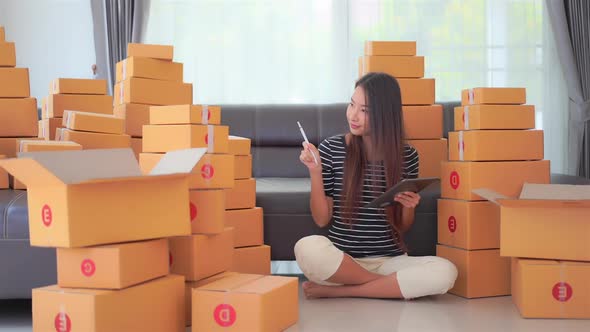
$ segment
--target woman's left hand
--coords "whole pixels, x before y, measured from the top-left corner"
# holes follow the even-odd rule
[[[403,205],[404,207],[409,208],[415,208],[419,203],[421,197],[418,193],[410,192],[400,192],[402,193],[398,193],[394,198],[394,201],[399,203]]]

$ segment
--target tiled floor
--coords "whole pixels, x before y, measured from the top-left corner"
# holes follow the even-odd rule
[[[480,332],[497,331],[540,332],[544,331],[551,332],[565,331],[570,332],[590,332],[590,320],[522,319],[509,297],[502,297],[468,300],[451,295],[436,296],[409,301],[400,300],[332,299],[308,300],[300,292],[300,318],[298,324],[289,328],[287,332],[361,331],[366,332],[395,331],[406,332],[414,331],[467,332],[476,331]],[[31,331],[30,301],[0,301],[0,331],[20,332]],[[298,271],[297,267],[289,262],[273,263],[273,272],[286,273]]]

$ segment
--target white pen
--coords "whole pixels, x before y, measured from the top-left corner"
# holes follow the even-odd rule
[[[301,133],[303,137],[305,142],[308,144],[310,144],[302,127],[299,121],[297,121],[297,123],[299,127]],[[312,156],[316,165],[318,165],[318,160],[316,158],[314,153],[312,151]]]

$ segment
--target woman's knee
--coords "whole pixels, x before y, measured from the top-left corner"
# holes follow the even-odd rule
[[[429,257],[421,257],[424,261],[420,264],[399,271],[397,275],[400,288],[404,298],[414,298],[431,295],[444,294],[453,287],[458,275],[458,271],[454,264],[447,260],[436,256]]]
[[[295,244],[294,251],[298,265],[307,278],[315,282],[319,282],[327,279],[336,271],[342,260],[343,253],[336,248],[329,239],[323,236],[314,235],[302,238]]]
[[[439,294],[444,294],[453,287],[458,275],[458,271],[455,265],[451,262],[446,259],[438,257],[433,257],[433,262],[431,262],[430,270],[432,274],[432,281],[435,287],[433,288],[440,290]]]

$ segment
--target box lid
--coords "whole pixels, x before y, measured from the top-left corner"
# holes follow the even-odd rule
[[[132,149],[106,149],[71,151],[28,152],[19,154],[19,159],[1,160],[0,165],[26,185],[46,185],[76,184],[95,181],[101,182],[131,178],[143,178],[151,176],[178,174],[188,174],[206,152],[206,148],[180,150],[167,153],[149,175],[143,176]]]
[[[575,185],[553,184],[535,184],[525,183],[518,198],[504,196],[490,189],[484,188],[473,189],[472,192],[500,206],[513,207],[533,207],[554,208],[552,207],[590,208],[590,185]]]
[[[244,274],[236,274],[198,288],[196,290],[223,292],[259,294],[265,294],[272,290],[294,281],[297,280],[294,278],[275,276]]]

